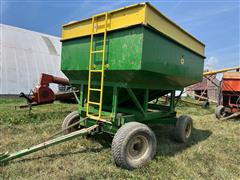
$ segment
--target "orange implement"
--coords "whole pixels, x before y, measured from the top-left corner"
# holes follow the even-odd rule
[[[240,72],[227,72],[223,74],[223,82],[222,91],[239,91],[240,93]]]

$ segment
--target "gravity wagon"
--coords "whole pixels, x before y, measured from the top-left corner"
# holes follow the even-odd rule
[[[35,146],[20,153],[24,155],[39,150],[48,146],[62,142],[84,134],[95,134],[104,133],[109,134],[113,137],[112,146],[112,153],[116,164],[122,168],[133,169],[143,165],[153,158],[156,152],[157,143],[155,135],[148,125],[167,124],[171,124],[175,126],[175,137],[177,141],[186,142],[190,138],[193,126],[191,117],[183,115],[177,118],[175,108],[177,101],[176,91],[182,91],[184,87],[201,81],[202,79],[204,60],[204,44],[163,15],[158,10],[148,3],[142,3],[103,13],[81,21],[73,22],[63,25],[62,34],[62,51],[61,70],[69,79],[71,86],[80,90],[80,96],[78,97],[79,108],[67,116],[62,125],[64,135],[47,142],[44,147],[42,144]],[[159,98],[166,95],[170,96],[170,100],[168,104],[163,104],[153,103],[155,99]],[[19,157],[19,153],[12,155],[3,154],[3,162],[14,158]]]

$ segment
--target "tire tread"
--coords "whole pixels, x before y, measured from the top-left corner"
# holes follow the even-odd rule
[[[153,143],[156,143],[156,138],[154,134],[150,128],[144,124],[136,122],[130,122],[125,124],[117,131],[117,132],[114,137],[112,143],[112,152],[116,165],[126,169],[131,169],[135,168],[131,166],[126,162],[125,157],[126,156],[122,153],[122,149],[126,136],[137,129],[140,129],[148,131],[149,134],[153,133],[154,140],[155,142]],[[154,155],[150,158],[152,159],[155,154],[156,150],[156,148],[155,147],[153,154]]]

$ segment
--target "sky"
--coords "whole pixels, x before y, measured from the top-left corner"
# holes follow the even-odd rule
[[[211,70],[229,67],[238,66],[240,65],[240,0],[153,0],[149,2],[161,12],[194,36],[206,45],[205,54],[205,68]],[[61,26],[71,21],[75,21],[90,17],[95,14],[116,9],[125,6],[142,2],[144,1],[128,0],[77,0],[10,0],[0,0],[0,23],[14,26],[31,30],[56,36],[61,36]]]

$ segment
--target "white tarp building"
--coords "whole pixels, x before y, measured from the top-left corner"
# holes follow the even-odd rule
[[[6,95],[19,94],[20,92],[29,93],[30,89],[34,88],[38,83],[41,73],[45,73],[50,74],[61,77],[65,77],[60,69],[61,51],[61,45],[60,38],[36,32],[7,25],[0,24],[0,95]],[[56,91],[57,89],[57,85],[50,86]]]

